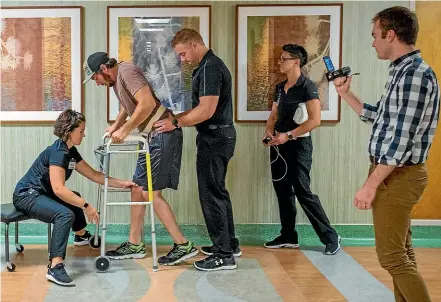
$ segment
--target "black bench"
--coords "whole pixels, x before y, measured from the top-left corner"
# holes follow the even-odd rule
[[[33,218],[29,217],[18,211],[16,209],[12,203],[8,203],[6,204],[1,204],[1,222],[5,224],[5,257],[7,270],[10,272],[14,271],[16,267],[15,264],[10,262],[9,255],[9,223],[15,223],[15,243],[16,249],[18,253],[22,253],[24,250],[24,246],[18,243],[18,222],[20,221],[29,220]],[[51,225],[49,222],[48,227],[48,251],[49,251],[51,239]]]

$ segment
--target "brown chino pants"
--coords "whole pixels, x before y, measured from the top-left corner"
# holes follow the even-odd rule
[[[395,168],[392,172],[380,185],[372,205],[374,230],[375,232],[376,252],[381,266],[393,277],[394,293],[396,301],[403,302],[424,302],[431,301],[424,281],[418,272],[415,255],[412,246],[410,224],[412,208],[420,199],[427,184],[427,172],[425,164],[400,167]],[[369,175],[375,167],[371,164]]]

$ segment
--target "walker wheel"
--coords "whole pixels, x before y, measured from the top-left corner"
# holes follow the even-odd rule
[[[16,250],[18,253],[22,253],[24,250],[24,246],[20,244],[16,244]]]
[[[97,244],[95,244],[95,236],[97,235],[92,235],[89,240],[89,246],[94,249],[96,249],[100,248],[101,244],[101,238],[102,237],[98,236]]]
[[[7,263],[7,264],[6,266],[8,271],[11,272],[15,271],[16,265],[13,263]]]
[[[110,259],[104,256],[100,256],[96,258],[95,263],[95,270],[98,272],[106,272],[109,270],[110,266]]]

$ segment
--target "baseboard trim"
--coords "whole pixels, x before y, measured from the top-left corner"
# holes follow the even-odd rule
[[[414,226],[441,226],[441,220],[433,219],[412,219],[411,221],[411,225]]]
[[[242,245],[261,245],[279,235],[280,229],[280,224],[237,224],[235,227],[236,234]],[[335,228],[343,240],[342,244],[348,246],[375,246],[373,226],[367,224],[365,225],[334,225]],[[441,248],[441,225],[412,224],[413,242],[416,247],[436,247]],[[32,243],[47,244],[47,225],[39,222],[21,222],[19,226],[20,243]],[[205,225],[187,225],[180,225],[185,236],[196,244],[201,245],[210,244],[209,237]],[[107,226],[106,240],[106,244],[117,244],[127,240],[127,236],[129,232],[129,224],[111,224]],[[306,224],[299,224],[296,228],[299,235],[299,244],[304,245],[318,246],[322,245],[312,227]],[[170,245],[172,242],[167,232],[163,226],[159,224],[155,225],[158,244],[163,244]],[[145,242],[150,242],[150,225],[145,225]],[[11,223],[10,228],[10,243],[14,243],[15,228]],[[89,225],[87,228],[92,234],[95,233],[95,225]],[[4,242],[4,228],[2,228],[0,242]],[[70,242],[74,239],[71,235]]]

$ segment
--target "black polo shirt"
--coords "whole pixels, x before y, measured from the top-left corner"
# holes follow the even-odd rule
[[[211,48],[204,56],[198,66],[193,72],[192,77],[192,107],[194,108],[200,104],[200,97],[207,96],[219,96],[218,104],[215,112],[211,118],[199,124],[195,125],[197,130],[199,131],[207,129],[208,125],[229,125],[233,124],[232,95],[232,81],[230,72],[222,60],[214,54]]]
[[[74,146],[69,149],[66,143],[60,138],[55,141],[52,145],[47,147],[37,158],[27,172],[18,183],[14,191],[14,195],[18,195],[31,189],[43,194],[55,197],[55,194],[52,189],[49,173],[49,167],[52,165],[62,167],[65,171],[65,180],[67,181],[75,168],[75,164],[82,161],[82,157]]]
[[[284,86],[288,80],[283,81],[276,85],[273,101],[278,105],[278,114],[275,126],[275,130],[279,132],[285,132],[290,131],[298,127],[299,125],[295,123],[293,119],[295,113],[298,108],[300,103],[305,103],[313,99],[319,99],[317,87],[314,82],[304,76],[302,73],[296,83],[285,92]]]

